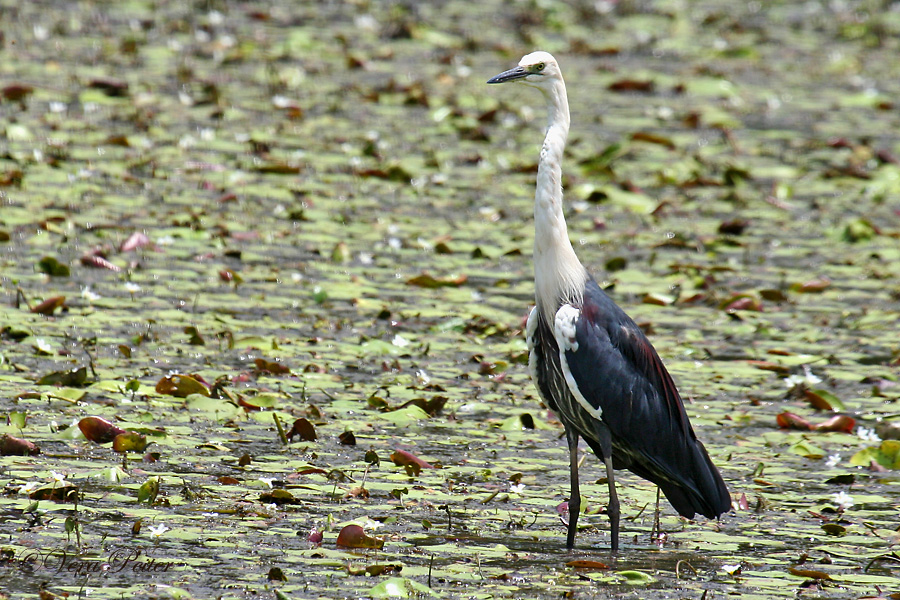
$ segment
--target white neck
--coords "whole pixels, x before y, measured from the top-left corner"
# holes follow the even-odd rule
[[[537,303],[550,323],[562,303],[573,302],[580,305],[586,272],[576,255],[569,239],[562,206],[563,197],[561,180],[562,172],[561,165],[570,122],[565,83],[560,78],[549,91],[543,90],[548,106],[548,128],[541,152],[537,178],[534,212],[535,229],[534,260]]]

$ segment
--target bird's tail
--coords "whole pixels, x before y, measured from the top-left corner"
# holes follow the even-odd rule
[[[684,517],[691,518],[697,513],[712,519],[732,509],[732,502],[729,492],[720,474],[700,441],[695,439],[690,453],[691,463],[688,469],[680,472],[678,477],[671,478],[659,472],[649,473],[642,473],[635,469],[636,464],[629,467],[633,472],[656,483],[677,512]]]

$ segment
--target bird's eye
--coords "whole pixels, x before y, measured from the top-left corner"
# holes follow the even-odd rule
[[[540,72],[540,71],[544,70],[545,66],[545,63],[540,63],[536,65],[535,69]]]

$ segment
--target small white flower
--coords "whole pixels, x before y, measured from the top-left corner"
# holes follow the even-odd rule
[[[290,98],[280,95],[274,95],[271,100],[273,104],[276,108],[282,109],[289,108],[295,105],[297,103]]]
[[[125,282],[125,287],[126,291],[133,295],[141,291],[141,286],[135,283],[131,282]]]
[[[170,529],[166,526],[163,523],[155,527],[150,527],[148,530],[151,536],[158,538],[164,533]]]
[[[519,483],[520,484],[516,484],[510,485],[509,491],[512,493],[520,493],[524,490],[525,486],[525,484]]]
[[[62,483],[66,482],[65,481],[66,477],[65,475],[58,472],[52,471],[51,470],[50,477],[53,479],[57,482]]]
[[[807,365],[801,365],[804,371],[804,375],[791,375],[784,380],[787,387],[790,388],[803,384],[809,386],[815,385],[822,382],[822,379],[812,373],[811,368]]]
[[[90,286],[86,286],[82,289],[81,293],[81,297],[91,302],[101,299],[101,296],[91,290]]]
[[[833,454],[829,455],[825,465],[829,467],[829,468],[833,468],[837,466],[840,462],[841,458],[840,454]]]
[[[856,431],[858,436],[862,441],[875,442],[880,442],[881,438],[877,434],[874,429],[870,429],[865,427],[859,426]]]
[[[423,386],[428,386],[431,382],[431,378],[428,374],[424,369],[418,369],[415,374],[415,379],[417,384]]]
[[[392,344],[396,346],[401,348],[409,346],[411,342],[405,338],[398,334],[392,339]]]
[[[272,483],[277,479],[273,477],[261,477],[257,479],[266,484],[270,490],[273,486]]]
[[[839,510],[843,511],[849,509],[855,504],[851,496],[842,490],[841,492],[835,494],[832,499],[833,503],[837,505]]]
[[[29,494],[39,487],[41,484],[38,482],[29,482],[19,488],[18,492],[21,494]]]

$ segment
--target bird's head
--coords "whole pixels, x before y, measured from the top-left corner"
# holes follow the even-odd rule
[[[516,67],[499,74],[487,81],[488,84],[512,82],[521,82],[542,90],[548,90],[555,81],[562,79],[558,63],[550,53],[542,51],[537,51],[526,55],[521,59]]]

